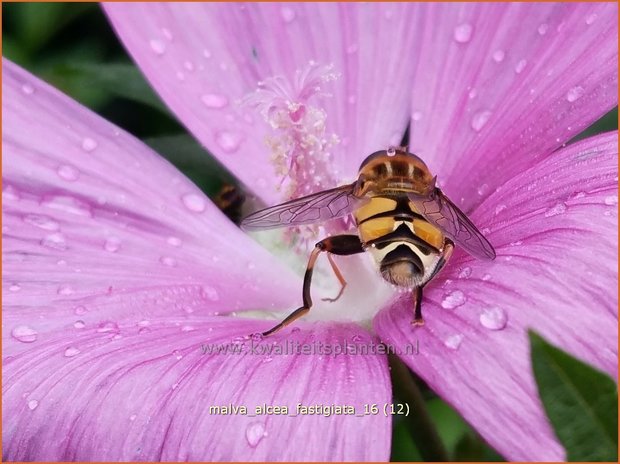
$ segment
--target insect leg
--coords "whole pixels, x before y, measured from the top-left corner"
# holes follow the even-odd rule
[[[336,264],[331,253],[328,253],[327,257],[333,270],[341,285],[339,292],[336,297],[332,298],[322,298],[322,301],[333,302],[337,301],[341,296],[343,294],[344,290],[347,285],[347,283],[339,269]]]
[[[442,256],[439,260],[437,266],[428,280],[427,283],[431,281],[441,270],[449,260],[453,252],[454,248],[454,244],[450,239],[446,239]]]
[[[414,313],[414,318],[411,325],[420,326],[424,325],[424,320],[422,316],[422,311],[421,307],[423,296],[423,285],[415,289],[413,294],[414,296],[414,304],[415,308]],[[431,281],[441,270],[449,260],[454,250],[454,245],[452,241],[446,238],[446,243],[444,246],[444,251],[433,273],[428,280],[427,283]]]
[[[364,252],[364,247],[358,236],[354,235],[340,235],[327,238],[317,243],[310,256],[304,278],[302,297],[303,305],[294,311],[281,322],[261,335],[268,336],[280,330],[306,314],[310,310],[312,303],[310,292],[313,270],[316,260],[321,252],[325,252],[338,255],[349,255]]]
[[[420,326],[424,325],[424,320],[422,316],[422,312],[421,305],[423,297],[423,288],[424,287],[420,286],[415,288],[413,292],[414,306],[415,307],[414,312],[414,318],[411,324],[415,326]]]

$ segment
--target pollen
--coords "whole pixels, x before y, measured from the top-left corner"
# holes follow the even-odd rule
[[[333,65],[323,65],[310,61],[303,69],[299,69],[291,76],[278,75],[259,82],[257,90],[246,96],[242,103],[256,109],[270,128],[270,132],[265,138],[265,142],[271,153],[270,159],[276,174],[281,181],[274,187],[280,191],[285,199],[294,199],[337,186],[339,181],[334,174],[332,149],[341,142],[337,135],[328,131],[326,110],[320,106],[320,100],[331,96],[324,88],[331,82],[340,78]],[[290,237],[296,236],[304,242],[313,240],[318,232],[316,227],[290,228],[286,234]]]

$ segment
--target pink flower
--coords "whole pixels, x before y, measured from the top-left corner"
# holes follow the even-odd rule
[[[533,328],[554,343],[612,375],[617,376],[617,135],[605,134],[564,147],[565,142],[617,104],[617,6],[610,4],[159,4],[106,4],[112,25],[156,90],[192,133],[268,205],[284,199],[278,184],[298,193],[312,182],[341,184],[354,178],[362,158],[399,140],[410,121],[412,150],[424,158],[444,189],[484,231],[499,253],[495,262],[476,261],[459,250],[425,293],[426,326],[413,330],[409,298],[395,298],[361,259],[339,260],[350,284],[341,302],[320,304],[295,326],[259,343],[264,347],[290,343],[367,344],[381,339],[401,349],[419,341],[419,355],[401,355],[407,364],[469,421],[491,445],[510,460],[561,460],[565,456],[543,412],[529,364],[526,328]],[[301,277],[229,222],[192,183],[143,144],[6,60],[3,64],[3,331],[3,453],[6,460],[386,460],[389,456],[391,419],[381,415],[316,415],[218,415],[209,406],[289,406],[292,414],[298,405],[352,405],[361,413],[365,404],[389,404],[391,393],[386,358],[380,355],[268,355],[249,352],[247,334],[266,329],[300,303]],[[257,81],[265,81],[259,104],[275,102],[263,112],[240,102],[258,88]],[[276,239],[271,248],[301,266],[307,256],[288,250]],[[317,297],[336,288],[324,262],[326,278],[312,290]],[[341,76],[333,81],[312,73],[311,60]],[[302,142],[313,134],[316,158],[305,159]],[[231,349],[228,355],[207,352],[218,343]],[[289,177],[282,161],[300,165]],[[292,124],[281,127],[288,110]]]

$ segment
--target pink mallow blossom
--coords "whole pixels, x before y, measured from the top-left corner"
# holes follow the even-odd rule
[[[498,250],[495,262],[477,261],[460,250],[426,290],[424,303],[425,327],[413,328],[410,298],[383,284],[366,255],[337,259],[349,283],[341,301],[321,302],[339,289],[325,258],[319,261],[313,295],[317,306],[294,326],[263,340],[246,339],[246,335],[267,329],[299,304],[307,249],[292,234],[256,233],[251,238],[229,221],[196,186],[144,144],[7,60],[3,60],[3,454],[5,460],[191,460],[387,460],[390,454],[391,418],[381,415],[220,415],[210,413],[210,406],[286,406],[294,414],[298,405],[354,405],[390,403],[392,396],[386,356],[378,354],[260,354],[246,349],[252,343],[272,347],[296,343],[335,345],[385,342],[400,350],[402,359],[508,460],[563,460],[566,455],[546,419],[531,371],[526,331],[530,327],[570,353],[617,377],[617,134],[603,134],[566,146],[566,142],[617,104],[617,5],[609,3],[469,4],[280,4],[112,3],[103,6],[119,37],[157,92],[188,129],[265,204],[274,204],[295,194],[351,182],[366,155],[398,142],[411,123],[411,149],[425,160],[447,194],[467,212]],[[228,354],[208,352],[212,346],[229,346]],[[349,223],[338,220],[329,232],[342,231]],[[420,353],[404,353],[414,343]]]

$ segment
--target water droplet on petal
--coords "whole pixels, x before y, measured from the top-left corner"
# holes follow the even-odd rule
[[[48,248],[59,250],[67,250],[67,245],[64,236],[60,233],[54,233],[45,236],[41,241],[40,244]]]
[[[190,325],[185,325],[181,327],[181,331],[184,332],[190,332],[195,330],[195,327]]]
[[[164,42],[158,39],[152,39],[148,42],[153,52],[158,55],[162,55],[164,54],[166,50],[166,46]]]
[[[135,414],[131,414],[133,415],[129,416],[129,420],[132,421],[134,421],[137,417],[137,415]]]
[[[473,28],[471,24],[467,23],[464,23],[457,26],[454,30],[453,36],[455,41],[459,43],[466,43],[470,41],[473,33]]]
[[[116,237],[112,236],[107,238],[104,244],[104,249],[109,252],[114,253],[112,252],[116,252],[120,249],[121,243],[120,239]]]
[[[457,350],[460,346],[463,340],[464,336],[461,334],[455,334],[447,337],[444,341],[444,345],[450,349],[455,350]]]
[[[502,62],[504,60],[505,56],[505,52],[502,50],[496,50],[492,55],[493,60],[498,63]]]
[[[487,123],[492,113],[487,110],[483,110],[475,113],[471,122],[471,126],[474,131],[479,132]]]
[[[491,275],[487,273],[483,275],[482,278],[483,281],[487,281],[491,279]]]
[[[81,305],[80,306],[76,306],[74,309],[74,313],[77,315],[82,315],[88,312],[88,310],[85,306]]]
[[[507,207],[505,204],[499,204],[495,209],[495,215],[497,215],[508,208]]]
[[[160,261],[163,265],[171,267],[175,267],[177,265],[177,261],[173,258],[171,257],[165,256],[160,258]]]
[[[284,7],[280,9],[281,16],[282,18],[285,23],[290,23],[296,18],[296,14],[295,12],[292,8],[288,7]]]
[[[216,143],[225,151],[229,153],[235,152],[239,147],[241,142],[241,138],[239,134],[232,132],[223,130],[225,131],[218,131],[215,136]]]
[[[77,329],[81,329],[85,327],[86,324],[81,320],[77,320],[79,321],[74,322],[73,326]]]
[[[420,121],[422,118],[422,113],[418,111],[414,111],[412,115],[412,119],[415,121]]]
[[[525,68],[527,64],[527,60],[523,59],[516,64],[515,68],[515,72],[518,74],[520,74]]]
[[[206,203],[205,199],[197,194],[191,193],[190,194],[186,194],[182,196],[182,201],[186,208],[194,212],[203,212],[206,208]]]
[[[79,354],[80,352],[80,350],[78,348],[74,347],[69,347],[65,350],[64,355],[66,357],[73,357]]]
[[[91,152],[95,150],[97,148],[98,144],[95,140],[89,137],[84,137],[86,138],[83,138],[81,146],[83,150],[87,152]]]
[[[56,231],[60,229],[59,223],[47,216],[43,215],[32,214],[28,214],[23,217],[23,221],[29,224],[44,230],[51,231]]]
[[[60,285],[57,290],[57,294],[62,295],[70,295],[76,292],[74,290],[70,285],[66,284],[62,284],[64,285]]]
[[[245,433],[248,444],[252,447],[256,447],[261,440],[265,437],[265,425],[261,422],[254,422],[249,424],[247,428]]]
[[[605,205],[613,206],[618,204],[618,199],[617,195],[611,195],[613,196],[609,196],[605,197],[604,201]]]
[[[461,306],[466,302],[466,298],[463,292],[459,290],[455,290],[447,294],[441,302],[441,306],[445,309],[454,309]]]
[[[14,292],[18,292],[21,288],[22,287],[18,284],[13,284],[9,286],[9,291]]]
[[[170,246],[179,247],[182,245],[182,240],[177,237],[171,236],[167,238],[167,242]]]
[[[387,156],[395,156],[396,152],[396,151],[395,147],[391,146],[387,149]]]
[[[27,95],[32,95],[35,91],[34,87],[30,84],[28,83],[24,83],[21,87],[22,92]]]
[[[115,333],[120,332],[120,330],[116,322],[110,321],[105,321],[100,323],[97,329],[97,332],[102,333]]]
[[[562,202],[558,202],[553,206],[547,209],[544,214],[545,217],[551,217],[556,216],[562,214],[566,212],[567,208],[566,204]]]
[[[549,26],[547,25],[549,24],[543,23],[539,25],[537,30],[539,34],[541,36],[546,34],[548,30]]]
[[[178,360],[182,359],[183,357],[183,356],[179,350],[174,350],[172,354]]]
[[[481,313],[479,319],[482,326],[490,330],[501,330],[505,328],[507,324],[507,317],[506,313],[502,308],[497,307],[487,309]]]
[[[26,343],[31,343],[36,341],[38,337],[38,332],[30,327],[25,325],[18,325],[12,329],[11,334],[15,339],[21,342]]]
[[[598,16],[594,13],[587,16],[585,21],[587,25],[589,25],[593,24],[596,20]]]
[[[58,167],[57,172],[58,176],[64,180],[71,181],[69,182],[76,181],[79,177],[80,173],[78,169],[72,166],[68,165],[62,165]]]
[[[207,298],[211,301],[219,301],[219,295],[216,289],[212,287],[204,287],[203,290]]]
[[[568,102],[574,102],[580,98],[584,95],[585,91],[582,86],[575,86],[568,91],[566,95],[566,98]]]
[[[33,410],[37,408],[39,404],[38,400],[33,399],[33,400],[28,401],[27,405],[30,410]]]
[[[206,106],[210,108],[218,109],[223,108],[228,105],[229,101],[227,97],[222,95],[212,94],[205,94],[201,96],[201,100],[204,104]]]
[[[461,270],[458,275],[459,278],[464,278],[466,279],[470,277],[472,273],[472,268],[467,266],[462,269]]]
[[[202,53],[204,57],[208,59],[211,58],[212,54],[210,50],[206,49],[204,49]]]

